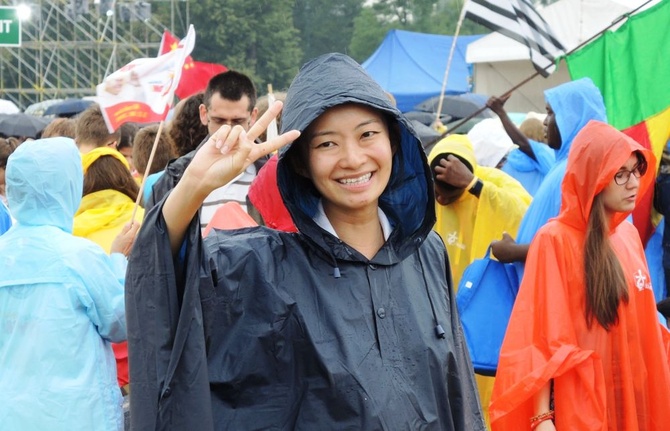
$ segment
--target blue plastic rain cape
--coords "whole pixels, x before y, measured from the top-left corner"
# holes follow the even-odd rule
[[[484,258],[475,261],[467,267],[462,277],[456,296],[456,300],[466,340],[475,372],[483,375],[494,376],[497,368],[500,349],[518,290],[519,283],[513,265],[505,264],[490,258],[490,247]]]
[[[529,144],[532,148],[537,160],[533,159],[517,148],[511,151],[508,155],[506,163],[502,166],[502,171],[507,173],[521,183],[526,190],[533,196],[541,184],[548,172],[555,163],[555,151],[550,148],[545,144],[538,142],[529,139]]]
[[[120,391],[116,381],[116,366],[110,343],[124,340],[126,336],[123,281],[109,256],[97,244],[71,235],[74,214],[81,200],[83,177],[80,154],[72,139],[54,138],[23,143],[10,157],[6,175],[9,206],[17,222],[0,239],[0,388],[0,428],[10,430],[119,430],[123,428]]]
[[[545,98],[555,114],[556,124],[560,133],[562,143],[560,149],[556,151],[556,163],[548,173],[533,198],[532,202],[523,218],[517,234],[516,242],[520,244],[529,244],[539,229],[550,219],[558,215],[561,207],[561,187],[566,168],[568,155],[574,139],[578,132],[591,120],[607,122],[606,112],[603,99],[599,90],[593,83],[590,78],[584,78],[563,84],[545,91]],[[520,281],[523,276],[523,264],[514,264],[517,269]]]

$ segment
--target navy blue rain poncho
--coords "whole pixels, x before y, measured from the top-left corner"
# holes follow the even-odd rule
[[[382,249],[370,260],[321,228],[313,220],[319,197],[312,184],[292,171],[283,155],[278,164],[278,186],[300,233],[287,233],[260,227],[231,231],[215,231],[202,241],[196,216],[187,232],[185,257],[174,265],[159,203],[146,217],[130,259],[126,287],[131,379],[131,418],[133,430],[419,430],[484,430],[473,374],[457,313],[444,245],[433,231],[434,207],[430,173],[418,139],[378,85],[349,57],[332,53],[305,64],[289,89],[283,115],[283,128],[303,130],[327,108],[345,103],[357,103],[377,108],[399,123],[401,146],[395,153],[392,178],[379,202],[394,228]],[[447,333],[442,339],[436,332],[437,325]]]

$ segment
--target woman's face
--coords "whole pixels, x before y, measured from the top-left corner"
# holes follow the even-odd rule
[[[376,210],[378,199],[388,184],[391,173],[393,154],[390,141],[388,128],[381,113],[377,110],[360,105],[346,104],[328,109],[311,124],[307,134],[309,176],[322,197],[326,214],[335,210],[350,214],[354,211],[369,210]]]
[[[610,215],[616,212],[631,213],[635,207],[640,182],[640,178],[646,171],[646,162],[639,162],[637,155],[633,152],[622,167],[617,172],[603,191],[603,201],[605,209]]]

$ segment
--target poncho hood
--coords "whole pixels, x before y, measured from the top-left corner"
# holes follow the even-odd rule
[[[282,119],[282,132],[295,129],[302,132],[320,115],[331,107],[347,103],[361,104],[379,110],[397,123],[400,130],[400,145],[393,158],[393,166],[390,181],[379,200],[379,205],[389,219],[393,227],[393,233],[377,257],[381,263],[394,263],[411,253],[425,238],[430,231],[435,221],[432,180],[421,144],[411,125],[391,103],[386,93],[355,61],[343,54],[326,54],[311,61],[303,66],[291,85],[286,97]],[[292,144],[282,149],[278,165],[278,186],[287,208],[297,228],[337,258],[349,260],[351,253],[347,250],[332,250],[332,246],[328,244],[327,235],[312,220],[317,211],[320,195],[309,179],[300,176],[291,169],[284,156],[292,149]]]
[[[638,151],[642,153],[650,168],[640,179],[640,184],[637,196],[637,204],[653,184],[654,178],[651,167],[656,166],[655,158],[651,150],[644,148],[633,139],[604,123],[597,121],[590,121],[575,137],[569,157],[566,171],[562,186],[562,202],[559,220],[585,231],[594,197],[602,191],[610,182],[616,173],[627,160],[633,152]],[[610,224],[610,229],[615,229],[630,213],[616,213]]]
[[[468,162],[471,166],[474,172],[478,166],[473,146],[468,136],[464,135],[453,134],[446,137],[437,143],[430,152],[428,158],[429,163],[432,163],[440,154],[450,153],[459,156]]]
[[[573,141],[578,132],[591,120],[607,122],[606,110],[600,90],[596,87],[590,78],[582,78],[558,86],[545,91],[545,98],[555,114],[556,123],[561,136],[562,145],[556,152],[556,162],[567,159]]]
[[[83,178],[81,157],[74,141],[68,138],[59,137],[25,142],[9,157],[6,174],[7,196],[10,209],[17,222],[23,225],[42,226],[53,226],[72,234],[74,215],[82,200]]]

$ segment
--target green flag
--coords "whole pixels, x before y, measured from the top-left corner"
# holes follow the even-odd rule
[[[572,80],[589,76],[600,89],[604,98],[610,124],[619,129],[625,129],[661,112],[670,106],[670,0],[663,0],[656,5],[631,17],[618,30],[606,32],[594,41],[566,58]]]

